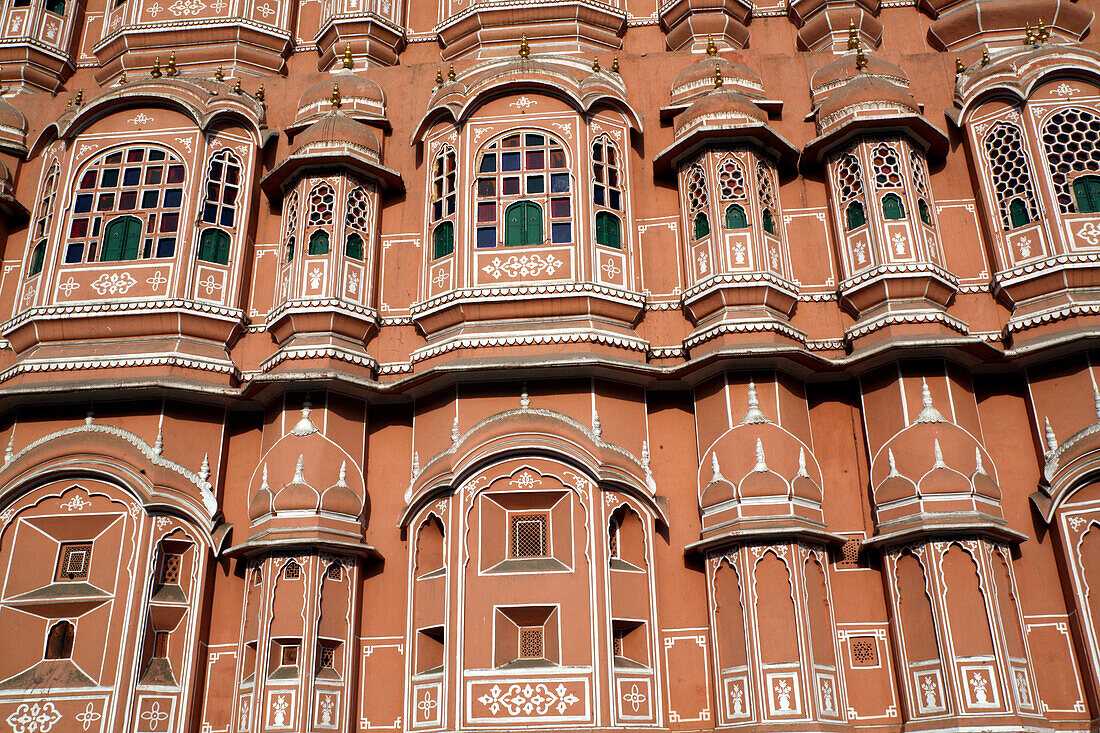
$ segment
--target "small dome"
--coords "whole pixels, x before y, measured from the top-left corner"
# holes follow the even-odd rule
[[[732,91],[715,90],[698,99],[682,114],[676,119],[676,136],[682,135],[686,131],[698,126],[733,128],[746,125],[754,125],[767,122],[767,114],[743,95]]]
[[[701,507],[705,509],[716,506],[724,502],[732,500],[736,498],[736,492],[732,484],[725,480],[719,480],[711,483],[703,489],[701,500]]]
[[[792,493],[794,497],[817,503],[821,503],[823,499],[823,495],[820,486],[803,471],[802,471],[791,481]]]
[[[339,89],[342,109],[346,112],[361,112],[381,117],[385,116],[385,98],[382,88],[375,82],[348,69],[344,69],[319,81],[310,87],[301,95],[297,115],[299,121],[333,110],[332,101],[334,87]]]
[[[346,481],[346,462],[341,465],[339,478],[337,483],[325,490],[321,495],[320,510],[357,518],[362,510],[363,506],[363,501],[348,485]]]
[[[271,513],[273,496],[270,490],[265,485],[255,493],[249,503],[248,512],[250,520],[255,521]]]
[[[758,74],[747,66],[733,62],[716,55],[707,57],[683,70],[675,77],[671,89],[671,104],[686,104],[713,89],[717,69],[721,72],[723,80],[723,88],[741,93],[751,98],[763,99],[765,92],[762,81]]]
[[[914,97],[903,87],[878,77],[861,75],[849,81],[826,96],[817,110],[817,118],[822,128],[827,127],[846,111],[858,109],[864,112],[870,107],[879,106],[882,110],[900,114],[908,114],[921,115],[920,108]]]
[[[916,497],[917,487],[913,481],[899,474],[891,474],[874,489],[874,501],[879,505],[908,498]]]
[[[381,143],[373,130],[338,111],[333,111],[313,123],[300,134],[293,155],[299,155],[313,151],[333,147],[349,146],[363,150],[371,157],[378,159],[381,153]]]
[[[302,511],[317,511],[319,504],[319,496],[317,491],[307,483],[304,477],[304,455],[299,455],[294,475],[290,482],[275,494],[272,504],[275,512]]]
[[[20,136],[25,135],[27,127],[26,119],[22,113],[7,100],[0,98],[0,131],[16,130]]]
[[[810,86],[815,99],[844,84],[858,76],[876,78],[908,89],[910,79],[901,67],[872,54],[865,54],[866,65],[862,70],[857,67],[856,52],[847,52],[821,67],[812,75]]]

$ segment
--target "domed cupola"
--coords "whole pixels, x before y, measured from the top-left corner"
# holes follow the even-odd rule
[[[27,153],[26,142],[27,123],[23,114],[6,99],[0,98],[0,151],[21,157]]]
[[[331,111],[333,92],[338,90],[341,102],[340,111],[353,118],[388,130],[390,125],[386,115],[385,95],[381,87],[374,81],[346,67],[337,72],[327,76],[311,86],[301,95],[294,124],[288,129],[293,132],[305,128]]]
[[[878,542],[888,537],[893,542],[901,535],[921,535],[946,531],[982,533],[1005,539],[1015,539],[1015,534],[1007,528],[1000,504],[1001,494],[995,475],[990,457],[978,439],[965,429],[947,420],[933,404],[927,382],[922,382],[922,409],[912,423],[893,436],[879,451],[872,463],[871,476],[875,504]]]
[[[684,108],[700,97],[712,91],[716,76],[720,74],[725,90],[736,92],[754,100],[762,101],[766,98],[763,83],[758,74],[749,67],[714,54],[708,54],[706,58],[686,68],[677,74],[671,86],[671,108]]]
[[[334,550],[370,552],[370,548],[363,542],[361,517],[364,507],[365,485],[359,470],[347,468],[355,463],[348,454],[318,429],[311,416],[312,406],[307,398],[296,424],[266,452],[254,473],[250,490],[249,515],[251,522],[249,538],[239,549],[246,552],[273,545],[292,546],[305,544],[327,546]]]
[[[749,382],[748,408],[740,423],[721,436],[711,447],[699,471],[700,499],[703,526],[700,545],[709,545],[744,536],[779,536],[812,538],[831,542],[839,539],[825,531],[822,511],[821,470],[809,447],[794,435],[768,418],[760,408],[755,383]]]

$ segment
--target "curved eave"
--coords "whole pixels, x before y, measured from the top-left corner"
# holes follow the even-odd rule
[[[798,158],[798,149],[764,122],[752,125],[743,125],[736,127],[702,125],[694,128],[663,151],[657,154],[654,159],[655,172],[659,175],[668,175],[674,172],[678,163],[702,148],[712,145],[727,143],[749,142],[777,155],[781,165],[793,166]]]
[[[899,132],[907,135],[932,157],[943,158],[948,150],[948,138],[946,134],[918,114],[859,117],[839,125],[833,130],[816,138],[806,145],[802,152],[802,158],[820,164],[830,151],[845,144],[852,139],[869,133],[876,134]]]
[[[19,201],[9,194],[0,194],[0,210],[9,221],[13,223],[22,223],[29,219],[29,212]]]
[[[704,554],[712,550],[722,549],[736,544],[766,542],[806,541],[835,546],[843,544],[848,538],[805,523],[797,520],[784,525],[782,520],[777,520],[774,526],[736,529],[689,544],[684,548],[685,555]]]
[[[347,109],[341,109],[341,113],[352,119],[368,125],[377,127],[382,130],[388,132],[393,128],[386,116],[381,114]],[[288,134],[293,135],[305,129],[327,115],[331,111],[319,111],[295,121],[283,130]]]
[[[404,183],[399,173],[376,162],[361,153],[344,147],[326,151],[319,151],[292,154],[283,160],[260,181],[261,188],[272,201],[282,197],[287,185],[295,176],[308,170],[324,170],[339,169],[352,170],[378,182],[387,190],[405,191]]]
[[[439,87],[411,137],[410,144],[415,145],[422,141],[429,128],[438,121],[448,117],[456,124],[464,124],[481,105],[503,96],[516,96],[524,91],[556,98],[564,101],[580,114],[590,113],[597,106],[603,104],[623,114],[634,131],[641,133],[643,129],[642,119],[626,100],[624,91],[618,95],[610,93],[614,89],[609,83],[594,89],[566,74],[555,74],[533,66],[530,71],[523,73],[512,72],[495,75],[486,80],[473,83],[463,91],[449,84]]]
[[[958,78],[954,96],[954,106],[945,111],[947,116],[956,125],[964,124],[967,117],[979,106],[989,99],[999,96],[1006,97],[1017,103],[1025,102],[1039,85],[1059,77],[1085,79],[1100,87],[1100,58],[1083,50],[1064,47],[1049,47],[1060,53],[1060,58],[1052,59],[1047,54],[1032,56],[1026,59],[1024,64],[1017,64],[1014,57],[1008,57],[985,69],[979,66],[973,74],[968,70]],[[1050,62],[1031,69],[1035,62]]]
[[[338,539],[325,536],[325,533],[303,533],[302,536],[291,538],[267,538],[261,537],[253,538],[224,550],[226,556],[246,558],[278,551],[299,550],[315,553],[319,550],[329,550],[336,553],[353,555],[370,560],[382,560],[382,555],[378,550],[369,544],[348,539]]]
[[[198,129],[205,130],[220,119],[229,118],[240,122],[253,133],[255,143],[262,148],[279,134],[267,128],[263,104],[246,94],[213,94],[201,86],[162,80],[132,82],[118,86],[80,106],[44,128],[31,147],[31,155],[35,154],[54,137],[61,139],[71,139],[93,122],[118,111],[140,107],[175,109],[194,121]]]
[[[960,516],[957,521],[947,517],[941,519],[922,513],[920,521],[911,523],[904,521],[905,526],[898,529],[883,531],[864,541],[863,545],[868,547],[885,548],[933,538],[942,539],[959,536],[972,536],[977,535],[1011,544],[1019,544],[1029,539],[1026,534],[1010,528],[1004,522],[984,515],[974,519]]]

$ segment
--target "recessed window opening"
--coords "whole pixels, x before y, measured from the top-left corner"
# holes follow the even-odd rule
[[[516,558],[542,558],[548,556],[547,537],[547,516],[543,514],[515,514],[510,517],[511,545],[511,557]]]
[[[475,185],[476,203],[476,247],[481,248],[532,245],[545,243],[564,244],[573,242],[572,217],[573,213],[572,182],[564,146],[549,135],[534,130],[509,135],[488,145],[479,158]]]

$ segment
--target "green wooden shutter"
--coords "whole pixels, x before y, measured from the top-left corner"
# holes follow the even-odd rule
[[[1073,184],[1078,213],[1100,213],[1100,177],[1090,175],[1077,178]]]
[[[524,213],[525,207],[523,202],[511,204],[505,212],[505,223],[504,242],[505,246],[513,246],[525,244],[524,221]]]
[[[329,253],[329,236],[327,232],[323,231],[315,231],[310,237],[308,245],[308,254],[313,255],[322,255]]]
[[[905,217],[904,207],[900,198],[895,194],[887,194],[882,200],[882,210],[884,218],[888,220],[897,220]]]
[[[452,254],[454,250],[454,239],[453,224],[450,222],[444,222],[437,227],[433,234],[433,258],[437,258]]]
[[[110,222],[107,226],[105,231],[103,251],[101,257],[101,261],[121,261],[137,259],[141,233],[141,221],[134,217],[120,217]]]
[[[847,230],[850,231],[856,228],[864,225],[866,221],[864,209],[862,204],[858,202],[853,202],[847,208],[845,213],[846,217]]]
[[[1019,227],[1030,223],[1031,219],[1026,205],[1022,199],[1014,199],[1009,206],[1010,219],[1012,227]]]
[[[596,218],[596,243],[606,246],[617,248],[621,248],[621,226],[618,218],[607,212],[598,212]]]
[[[230,241],[228,234],[222,231],[214,229],[204,231],[201,238],[198,256],[199,260],[221,264],[228,264]]]
[[[524,206],[524,216],[525,244],[540,244],[543,240],[543,232],[542,211],[540,207],[533,203],[528,202]]]
[[[748,224],[747,220],[747,216],[744,208],[737,204],[731,204],[726,208],[725,215],[725,226],[729,229],[739,229],[746,228]]]
[[[769,234],[775,235],[776,231],[774,218],[770,210],[766,209],[762,212],[762,226],[765,232]]]
[[[700,239],[710,234],[710,230],[709,221],[705,213],[700,212],[694,219],[694,239]]]
[[[37,244],[32,253],[30,269],[30,274],[31,276],[39,274],[43,270],[46,241],[42,241]]]
[[[352,233],[347,238],[345,248],[345,255],[356,260],[362,260],[364,247],[362,238],[358,234]]]

